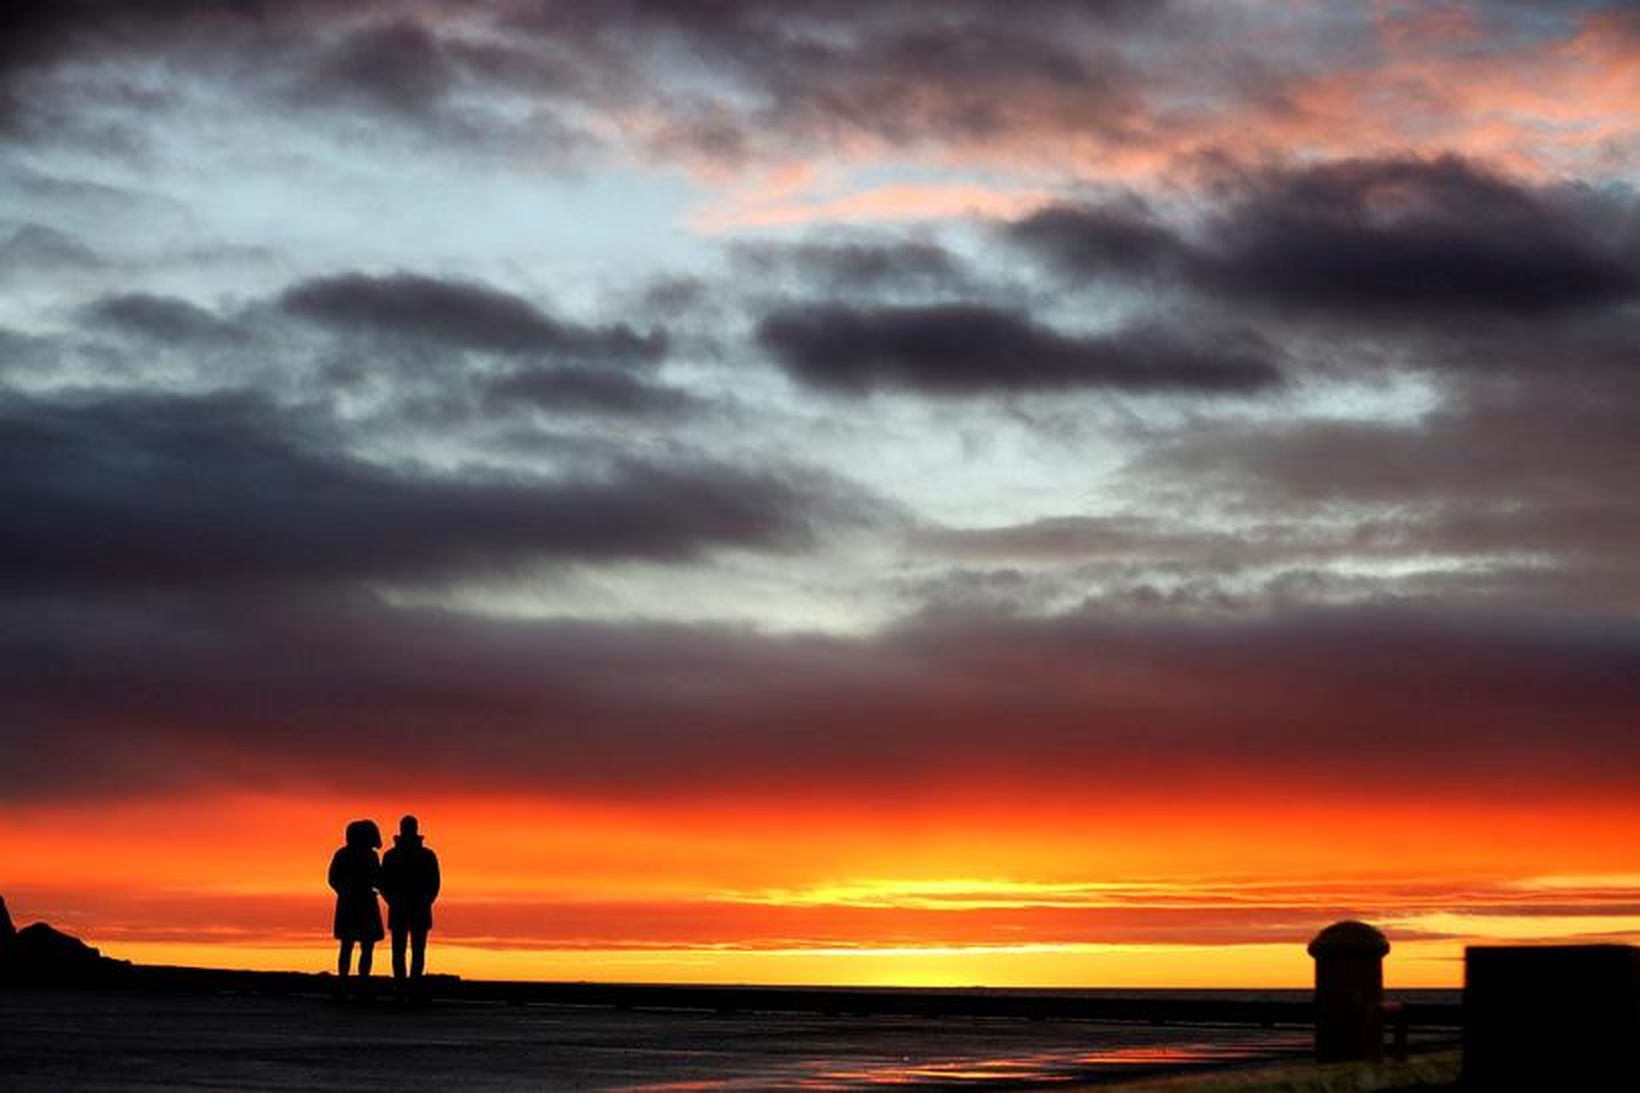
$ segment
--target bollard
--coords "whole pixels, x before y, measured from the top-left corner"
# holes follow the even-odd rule
[[[1383,934],[1372,926],[1347,919],[1324,928],[1308,945],[1308,953],[1315,959],[1315,1055],[1318,1062],[1335,1062],[1382,1058],[1382,959],[1391,949]]]

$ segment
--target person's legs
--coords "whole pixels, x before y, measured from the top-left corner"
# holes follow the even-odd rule
[[[339,948],[337,962],[337,972],[338,978],[343,979],[348,978],[354,942],[350,939],[342,939],[339,943]],[[366,966],[365,962],[368,957],[361,956],[361,974]]]
[[[405,950],[408,934],[406,930],[395,926],[391,931],[392,959],[393,976],[396,982],[402,982],[405,977]]]
[[[411,976],[413,980],[420,980],[423,975],[425,964],[425,954],[427,939],[427,929],[418,929],[411,932]]]
[[[366,938],[359,941],[358,975],[362,978],[368,977],[371,973],[373,962],[373,956],[374,940]]]

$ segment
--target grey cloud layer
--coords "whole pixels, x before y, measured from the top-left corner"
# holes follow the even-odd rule
[[[825,293],[867,295],[907,292],[948,292],[969,287],[971,280],[967,269],[955,255],[937,244],[924,240],[880,240],[859,239],[813,240],[793,243],[751,242],[735,246],[730,253],[738,272],[759,280],[782,276],[797,279],[803,286]]]
[[[1016,311],[979,304],[859,308],[835,304],[820,304],[768,315],[758,326],[759,341],[796,377],[814,386],[857,395],[883,386],[946,395],[1091,387],[1131,391],[1214,392],[1252,392],[1278,384],[1281,375],[1269,358],[1272,351],[1255,336],[1244,334],[1215,343],[1195,342],[1153,327],[1128,327],[1109,334],[1069,335],[1049,328]]]
[[[520,297],[474,283],[410,274],[375,276],[349,274],[308,281],[291,287],[281,297],[282,306],[292,314],[341,329],[355,329],[386,337],[407,337],[449,346],[503,353],[543,354],[588,361],[644,362],[656,359],[666,350],[665,334],[653,331],[641,335],[624,323],[595,329],[557,322]]]
[[[238,332],[233,323],[200,306],[179,298],[139,292],[129,292],[104,297],[90,304],[85,311],[93,321],[144,339],[162,343],[179,344],[210,342],[237,336]]]
[[[1230,198],[1198,235],[1168,225],[1134,203],[1045,209],[1012,226],[1013,237],[1077,278],[1140,277],[1165,283],[1170,279],[1209,294],[1276,308],[1312,309],[1348,315],[1435,316],[1452,313],[1554,313],[1620,304],[1640,297],[1640,223],[1633,200],[1534,190],[1449,156],[1433,161],[1402,159],[1347,161],[1243,177],[1231,184]]]
[[[364,385],[381,393],[381,380],[392,380],[388,393],[453,422],[539,412],[617,418],[677,418],[701,411],[709,402],[654,377],[654,369],[668,353],[668,333],[654,325],[641,334],[624,321],[597,326],[554,318],[528,299],[475,281],[403,273],[383,276],[345,274],[299,281],[272,297],[220,312],[179,297],[141,292],[121,292],[96,298],[77,310],[81,337],[94,336],[100,349],[128,361],[141,382],[145,360],[158,351],[195,363],[197,381],[207,390],[232,389],[247,382],[268,382],[310,401]]]
[[[860,641],[762,635],[710,627],[501,621],[384,607],[352,597],[282,597],[197,604],[185,600],[12,602],[0,630],[0,680],[12,715],[0,724],[0,741],[19,761],[0,767],[0,798],[237,783],[366,786],[394,777],[377,761],[384,747],[426,773],[420,788],[523,788],[563,795],[870,799],[883,792],[984,785],[990,793],[1098,792],[1213,784],[1227,768],[1295,779],[1315,792],[1402,784],[1409,768],[1446,770],[1446,792],[1490,792],[1529,784],[1540,791],[1626,785],[1640,761],[1629,715],[1640,698],[1640,637],[1632,627],[1366,611],[1313,613],[1202,626],[1089,613],[1036,623],[951,617]],[[189,755],[189,763],[142,763],[142,755]]]
[[[1247,35],[1247,14],[1237,5],[1022,0],[1005,5],[968,0],[941,3],[936,17],[921,3],[712,2],[693,3],[491,0],[459,7],[367,2],[183,0],[177,3],[28,0],[9,9],[8,46],[0,50],[0,120],[41,134],[62,118],[54,77],[70,67],[159,64],[180,72],[210,72],[271,103],[422,129],[473,148],[546,133],[567,157],[609,140],[607,128],[584,124],[585,110],[648,113],[646,123],[626,135],[652,154],[732,163],[779,158],[795,150],[847,142],[922,148],[1033,135],[1048,148],[1069,141],[1117,152],[1145,147],[1169,153],[1183,137],[1215,132],[1227,102],[1256,120],[1282,121],[1303,108],[1292,99],[1329,59],[1370,60],[1376,40],[1372,11],[1324,10],[1296,20],[1265,43]],[[1523,42],[1570,32],[1575,16],[1619,4],[1562,4],[1549,15],[1521,5],[1489,4],[1477,18],[1482,48],[1506,64]],[[502,100],[529,104],[528,113],[496,108]]]
[[[1436,402],[1412,418],[1334,416],[1293,421],[1195,421],[1179,432],[1144,430],[1127,481],[1152,503],[1195,515],[1192,521],[1150,523],[1153,551],[1198,565],[1200,574],[1285,566],[1284,581],[1306,574],[1316,590],[1363,585],[1378,597],[1474,600],[1625,613],[1640,585],[1633,558],[1640,395],[1635,307],[1640,301],[1640,209],[1630,189],[1530,185],[1452,156],[1431,160],[1395,157],[1232,173],[1188,216],[1171,215],[1134,197],[1088,205],[1051,207],[1006,227],[1004,236],[1055,271],[1069,289],[1094,293],[1114,284],[1239,315],[1285,347],[1294,374],[1394,380],[1416,377]],[[1070,517],[950,540],[995,559],[1042,563],[1045,550],[1079,562],[1116,557],[1136,567],[1144,544],[1112,542],[1109,524]],[[1357,571],[1347,582],[1327,573],[1328,553]],[[1391,573],[1398,557],[1414,571],[1375,579],[1360,574]],[[1191,537],[1216,520],[1220,531]]]
[[[1218,778],[1225,769],[1349,774],[1392,790],[1415,762],[1482,789],[1632,784],[1639,671],[1639,265],[1633,191],[1620,179],[1544,186],[1453,156],[1258,161],[1261,148],[1199,148],[1184,191],[1059,204],[1002,229],[768,236],[702,247],[670,281],[624,252],[609,281],[656,288],[564,313],[515,288],[503,263],[472,270],[351,253],[307,259],[276,229],[265,279],[248,286],[130,276],[92,226],[149,215],[128,189],[84,182],[74,223],[24,209],[44,181],[22,156],[63,145],[67,164],[105,157],[135,176],[202,116],[236,123],[323,175],[398,141],[473,171],[554,169],[599,145],[626,169],[719,170],[889,148],[994,170],[996,161],[1123,151],[1169,157],[1219,116],[1293,117],[1292,81],[1352,51],[1364,15],[1341,8],[1308,27],[1318,51],[1200,50],[1241,6],[1057,2],[648,2],[443,5],[59,0],[11,5],[0,45],[0,124],[17,145],[0,268],[8,288],[64,285],[0,340],[0,720],[0,798],[175,788],[181,780],[367,784],[389,742],[459,785],[628,794],[787,793],[815,783],[879,798],[887,787],[1000,779],[1065,794]],[[616,586],[633,563],[665,568],[668,611],[696,611],[690,584],[725,555],[791,565],[733,590],[746,616],[785,620],[829,582],[860,602],[908,588],[909,618],[874,635],[783,637],[698,623],[531,621],[393,606],[376,593],[576,567]],[[864,576],[825,545],[896,505],[983,515],[880,526]],[[1565,21],[1520,4],[1478,14],[1495,51]],[[1263,568],[1290,593],[1281,612],[1225,593],[1233,577]],[[881,440],[883,501],[825,464],[859,468]],[[308,209],[272,209],[294,232]]]
[[[14,590],[106,586],[251,589],[292,582],[338,582],[465,576],[551,560],[685,560],[715,548],[790,549],[808,544],[816,528],[846,513],[845,500],[826,485],[727,467],[624,461],[595,476],[450,474],[367,462],[342,448],[335,425],[243,396],[184,398],[128,397],[49,402],[11,399],[0,405],[0,513],[0,581]]]

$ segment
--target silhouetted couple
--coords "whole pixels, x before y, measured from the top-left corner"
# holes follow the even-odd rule
[[[358,975],[362,980],[370,975],[375,943],[383,938],[384,932],[376,892],[388,902],[394,981],[400,992],[416,992],[423,977],[427,936],[432,926],[432,906],[441,888],[438,858],[423,842],[415,816],[403,816],[395,843],[378,862],[376,851],[382,844],[381,832],[372,820],[356,820],[346,826],[346,845],[336,851],[329,870],[329,885],[337,894],[333,934],[339,942],[337,969],[340,990],[349,974],[354,944],[359,946]],[[411,952],[407,982],[405,960],[407,943]]]

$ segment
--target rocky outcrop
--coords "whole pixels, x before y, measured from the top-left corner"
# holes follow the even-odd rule
[[[129,963],[104,957],[97,949],[40,921],[18,931],[0,897],[0,982],[52,985],[67,985],[103,982],[129,968]]]

